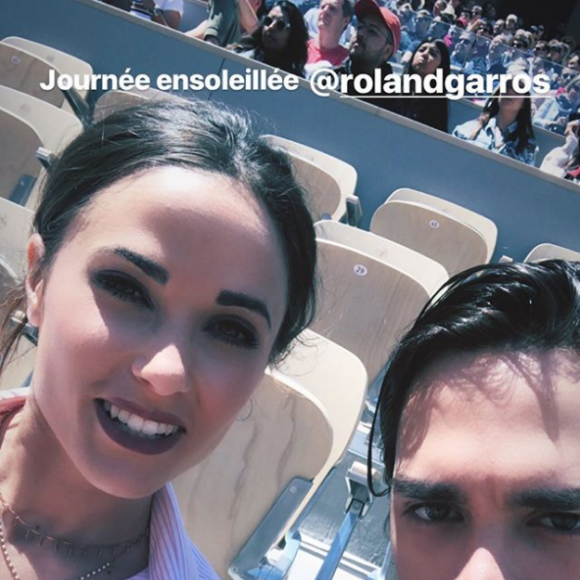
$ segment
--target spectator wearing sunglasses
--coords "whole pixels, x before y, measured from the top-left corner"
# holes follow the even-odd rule
[[[308,33],[301,13],[295,5],[287,0],[278,0],[271,8],[259,27],[253,34],[244,36],[237,45],[230,47],[234,52],[290,73],[303,77],[307,56]]]
[[[459,40],[456,44],[450,58],[451,62],[451,66],[455,66],[462,69],[466,66],[468,66],[468,62],[473,50],[475,40],[475,36],[468,32],[463,32]]]

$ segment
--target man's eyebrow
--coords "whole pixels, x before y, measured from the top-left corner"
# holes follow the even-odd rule
[[[112,250],[115,254],[127,260],[136,266],[145,274],[160,284],[163,285],[167,284],[170,275],[166,269],[157,263],[143,255],[123,247],[116,247]]]
[[[227,306],[235,306],[247,309],[260,315],[266,320],[269,328],[271,328],[271,318],[267,306],[262,300],[243,293],[224,290],[219,293],[216,301],[218,305]]]
[[[576,511],[580,510],[580,488],[565,488],[561,489],[551,488],[537,488],[513,492],[509,495],[508,504],[513,507],[519,507],[558,511]]]
[[[429,482],[427,481],[401,477],[393,479],[392,486],[392,491],[405,497],[423,501],[466,503],[466,496],[458,487],[452,484],[439,482]]]

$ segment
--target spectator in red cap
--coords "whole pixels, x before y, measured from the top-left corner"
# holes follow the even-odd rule
[[[398,50],[401,37],[401,25],[397,16],[387,8],[381,7],[373,0],[359,0],[355,5],[355,11],[358,21],[355,32],[350,46],[349,57],[336,72],[344,74],[350,74],[355,77],[361,74],[374,75],[376,69],[380,69],[383,77],[392,73],[392,67],[386,61]],[[383,108],[393,110],[394,99],[380,98],[376,96],[364,100]],[[367,96],[356,92],[353,82],[349,82],[349,94],[356,96]]]

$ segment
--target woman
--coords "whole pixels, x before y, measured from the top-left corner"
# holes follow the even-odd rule
[[[482,113],[478,119],[466,122],[454,128],[453,135],[461,139],[472,142],[476,145],[530,165],[534,165],[538,149],[534,136],[531,120],[531,99],[515,92],[511,85],[508,85],[506,93],[501,95],[498,87],[491,98],[486,102]]]
[[[279,0],[272,7],[258,29],[253,34],[243,37],[240,43],[229,48],[242,55],[285,71],[303,77],[307,56],[308,33],[302,15],[296,6],[287,0]]]
[[[442,78],[445,79],[450,73],[450,61],[449,52],[443,40],[435,39],[428,39],[420,44],[412,55],[404,70],[404,75],[418,74],[422,79],[431,74],[435,74],[438,69],[442,69]],[[402,115],[439,130],[448,132],[448,101],[445,95],[440,97],[427,99],[419,97],[402,98],[400,111],[397,111]]]
[[[203,459],[218,444],[260,380],[266,365],[279,359],[312,318],[314,303],[315,238],[312,223],[287,157],[253,136],[242,117],[204,102],[162,101],[114,114],[90,128],[69,145],[51,170],[28,247],[29,272],[24,286],[13,299],[11,311],[26,311],[26,323],[38,328],[39,338],[34,376],[28,396],[4,398],[0,407],[0,578],[58,580],[105,577],[109,580],[218,580],[216,575],[187,539],[169,481]],[[4,323],[3,362],[23,326],[9,330],[9,316]]]
[[[576,183],[580,183],[580,153],[578,135],[580,127],[577,120],[568,124],[565,133],[566,140],[563,146],[552,149],[545,157],[542,162],[540,169],[545,172],[555,176],[563,178]]]

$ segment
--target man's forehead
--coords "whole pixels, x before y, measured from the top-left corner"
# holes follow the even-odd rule
[[[453,484],[461,491],[480,489],[484,496],[490,489],[498,499],[508,490],[580,488],[580,357],[577,352],[553,351],[547,353],[500,355],[490,353],[452,358],[431,368],[416,381],[403,412],[397,440],[394,478],[435,483]]]
[[[328,5],[333,6],[341,9],[343,0],[321,0],[320,7],[322,8]]]
[[[388,28],[385,22],[380,16],[372,14],[368,14],[358,19],[358,20],[368,26],[375,26],[381,30],[388,32]]]

